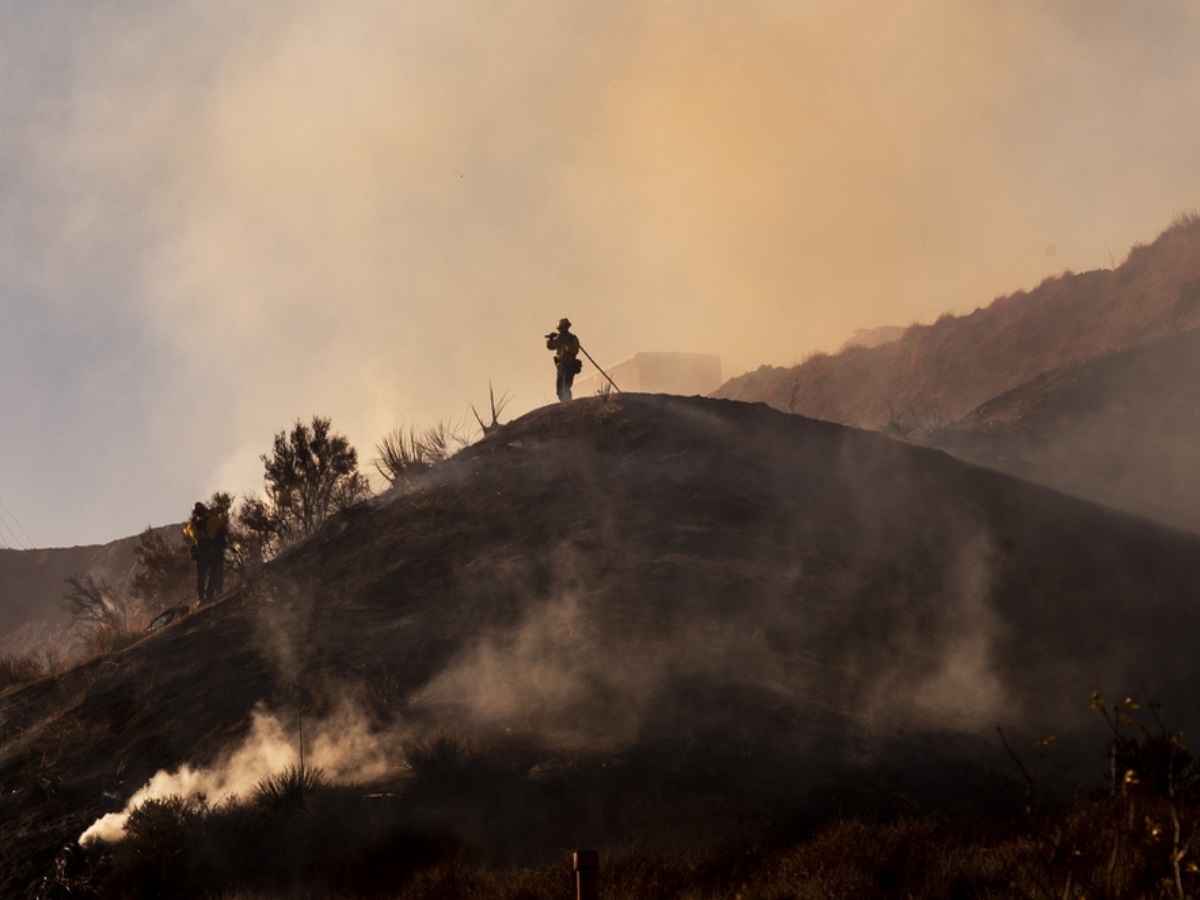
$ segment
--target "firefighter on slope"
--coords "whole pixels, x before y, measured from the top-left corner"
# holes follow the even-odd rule
[[[225,550],[227,537],[227,514],[218,507],[210,509],[198,501],[193,508],[191,517],[183,528],[184,535],[191,543],[191,554],[196,563],[197,579],[197,605],[211,601],[220,593],[223,583]]]
[[[556,392],[560,402],[572,400],[571,390],[574,377],[582,370],[582,362],[577,358],[580,351],[580,343],[578,337],[570,331],[571,323],[567,318],[563,318],[558,322],[557,331],[546,335],[546,348],[555,351],[554,361],[557,373]]]

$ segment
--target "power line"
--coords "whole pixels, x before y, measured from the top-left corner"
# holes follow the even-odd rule
[[[18,536],[4,516],[0,516],[0,548],[7,549],[26,549],[21,544]]]
[[[0,516],[0,548],[5,549],[13,549],[12,545],[15,538],[15,534],[2,516]]]
[[[12,541],[4,541],[0,535],[0,542],[7,548],[11,548],[14,543],[16,549],[34,549],[32,540],[24,528],[3,502],[0,500],[0,510],[4,515],[0,517],[0,526],[10,537]],[[24,537],[24,545],[13,529],[12,525],[16,526]]]

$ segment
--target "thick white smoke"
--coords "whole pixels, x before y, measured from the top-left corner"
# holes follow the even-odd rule
[[[254,710],[250,732],[242,743],[210,767],[198,768],[187,764],[174,771],[161,770],[133,795],[121,811],[105,815],[90,826],[78,839],[81,844],[102,841],[114,842],[122,839],[130,814],[147,801],[175,796],[186,798],[200,796],[213,805],[248,794],[265,779],[300,765],[301,759],[300,736],[304,739],[303,766],[320,769],[333,782],[354,782],[379,776],[388,769],[390,748],[395,746],[393,737],[370,731],[355,705],[345,702],[330,716],[316,722],[289,725],[263,708]]]

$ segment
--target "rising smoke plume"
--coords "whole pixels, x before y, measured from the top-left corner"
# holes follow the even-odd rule
[[[836,348],[858,327],[928,321],[947,310],[965,311],[1066,268],[1094,269],[1196,202],[1192,161],[1198,8],[1185,0],[1156,3],[1153,12],[1116,2],[969,4],[755,0],[737,5],[671,2],[358,3],[164,4],[109,2],[80,16],[74,3],[4,5],[0,210],[0,289],[14,342],[0,357],[20,367],[6,380],[28,393],[29,427],[0,463],[6,499],[37,541],[101,541],[175,519],[199,496],[254,489],[271,435],[297,418],[328,414],[363,453],[394,427],[459,419],[493,380],[518,414],[553,399],[553,371],[537,337],[567,314],[601,364],[647,349],[720,353],[727,375]]]
[[[254,711],[249,733],[243,741],[211,766],[199,768],[186,764],[171,772],[161,770],[133,795],[120,812],[107,814],[91,825],[79,838],[81,845],[96,841],[120,841],[130,814],[147,801],[175,796],[184,798],[203,797],[211,806],[246,796],[267,778],[301,765],[301,740],[303,736],[303,766],[320,770],[334,783],[358,782],[377,777],[394,765],[397,736],[372,731],[358,708],[346,701],[331,715],[314,722],[293,721],[289,724],[260,706]]]

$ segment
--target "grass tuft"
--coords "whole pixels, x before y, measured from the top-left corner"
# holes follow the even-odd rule
[[[0,692],[38,680],[49,673],[48,666],[37,657],[26,655],[10,655],[0,656]]]

